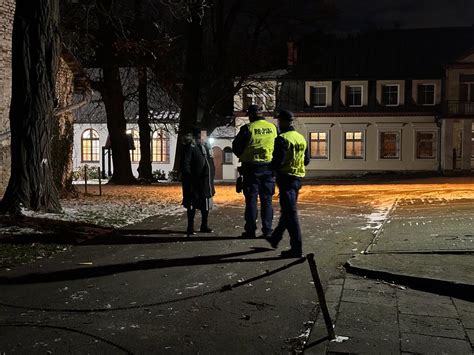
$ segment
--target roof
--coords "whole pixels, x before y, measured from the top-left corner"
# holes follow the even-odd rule
[[[299,60],[289,77],[309,79],[366,79],[439,78],[444,77],[444,67],[455,61],[474,48],[474,26],[470,27],[432,28],[419,29],[379,30],[344,38],[333,38],[329,40],[320,36],[316,38],[305,38],[299,46]]]
[[[150,123],[177,123],[179,120],[179,107],[167,93],[162,89],[157,81],[153,79],[152,72],[149,71],[149,79],[147,87],[149,114]],[[124,105],[124,112],[126,121],[130,123],[135,123],[138,119],[138,78],[136,68],[120,68],[120,72],[122,83],[122,90],[125,98]],[[104,105],[99,92],[93,90],[91,102],[76,111],[74,121],[76,123],[103,123],[107,122],[107,118]],[[85,71],[91,80],[99,80],[101,77],[101,69],[95,68],[90,68]]]

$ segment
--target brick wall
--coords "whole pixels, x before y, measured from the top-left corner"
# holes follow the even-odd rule
[[[2,196],[8,182],[10,170],[10,146],[9,123],[9,110],[11,95],[11,39],[15,4],[15,0],[1,0],[0,3],[0,196]]]

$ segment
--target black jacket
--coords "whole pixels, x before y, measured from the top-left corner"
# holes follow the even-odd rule
[[[191,205],[196,208],[201,209],[205,202],[206,198],[210,198],[215,194],[214,181],[215,169],[213,159],[210,152],[210,146],[203,144],[197,144],[194,142],[189,142],[184,147],[181,163],[182,182],[183,194],[183,206],[189,208]]]

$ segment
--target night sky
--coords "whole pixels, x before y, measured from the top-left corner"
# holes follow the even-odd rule
[[[375,28],[393,28],[398,25],[402,28],[435,27],[464,26],[469,26],[474,25],[474,0],[333,0],[337,8],[338,18],[335,24],[337,30],[344,31],[357,31]]]

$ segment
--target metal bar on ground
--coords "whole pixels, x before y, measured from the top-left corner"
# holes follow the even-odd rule
[[[328,309],[323,288],[318,272],[315,260],[314,259],[314,255],[315,254],[311,253],[306,255],[311,272],[319,302],[324,319],[328,334],[331,340],[336,338],[333,325]]]

